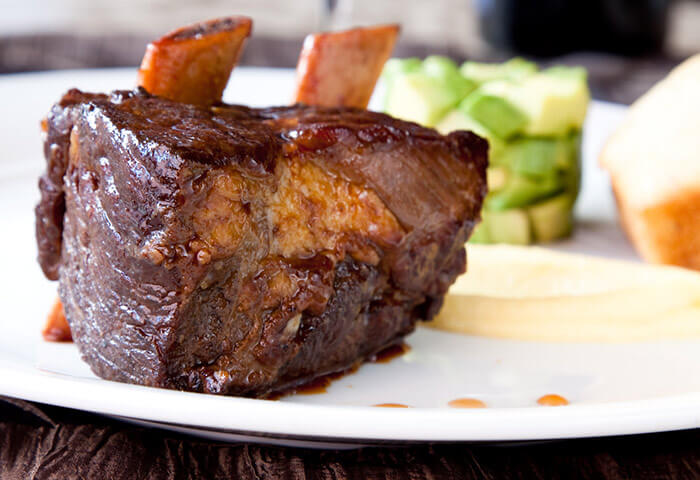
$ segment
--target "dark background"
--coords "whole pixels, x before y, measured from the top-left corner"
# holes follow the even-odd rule
[[[383,22],[401,22],[402,34],[394,55],[403,57],[445,53],[460,62],[466,59],[500,61],[517,54],[537,60],[544,65],[555,63],[582,65],[589,69],[591,87],[595,98],[626,103],[632,102],[678,63],[700,49],[700,0],[311,0],[291,2],[284,0],[123,0],[117,2],[102,0],[0,0],[0,73],[75,68],[137,66],[149,41],[176,27],[206,18],[234,14],[250,15],[255,22],[253,35],[246,46],[241,65],[294,67],[305,34],[312,31]]]

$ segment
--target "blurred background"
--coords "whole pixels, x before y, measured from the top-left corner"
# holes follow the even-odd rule
[[[240,64],[261,66],[294,67],[304,36],[309,32],[385,22],[398,22],[404,28],[394,56],[424,56],[430,54],[446,54],[458,61],[467,59],[500,61],[517,54],[544,64],[561,63],[585,66],[589,71],[589,78],[594,98],[630,103],[687,56],[700,51],[700,0],[332,0],[93,0],[0,0],[0,73],[138,65],[147,42],[176,27],[195,21],[223,15],[244,14],[254,18],[254,31]]]

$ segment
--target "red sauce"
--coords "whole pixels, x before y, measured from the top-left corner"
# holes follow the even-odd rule
[[[559,395],[555,394],[548,394],[541,397],[537,400],[537,403],[543,406],[564,406],[569,404],[569,401],[565,398]]]
[[[55,342],[72,342],[72,337],[71,332],[65,316],[63,306],[59,298],[57,299],[48,315],[46,324],[42,332],[43,340]]]
[[[325,375],[315,379],[302,385],[278,392],[269,393],[265,398],[269,400],[277,400],[285,396],[294,394],[305,395],[309,395],[327,393],[327,390],[333,381],[356,372],[361,364],[359,364],[346,370]],[[410,351],[410,346],[403,342],[398,344],[390,346],[382,350],[369,359],[376,363],[387,363],[396,358]]]
[[[307,395],[327,393],[327,389],[331,384],[334,381],[347,375],[354,373],[359,369],[359,364],[343,371],[331,373],[317,378],[311,381],[301,385],[285,390],[268,394],[265,398],[269,400],[277,400],[285,396],[294,394]]]
[[[381,403],[383,404],[378,404],[374,405],[375,407],[394,408],[411,408],[407,405],[406,405],[398,403]]]
[[[320,377],[300,386],[299,386],[284,394],[292,394],[308,395],[326,393],[328,388],[332,382],[349,374],[356,372],[360,365],[344,371],[333,373]],[[404,342],[387,347],[376,354],[369,360],[375,363],[387,363],[396,358],[410,351],[410,346]]]
[[[303,395],[310,395],[314,394],[327,393],[327,389],[333,381],[344,376],[346,372],[339,372],[320,377],[297,387],[291,393]]]
[[[371,359],[372,362],[377,363],[387,363],[394,359],[399,357],[410,351],[411,347],[407,344],[402,342],[388,347],[374,355]]]
[[[486,408],[487,405],[482,401],[478,399],[472,398],[459,398],[449,402],[448,405],[453,408]]]

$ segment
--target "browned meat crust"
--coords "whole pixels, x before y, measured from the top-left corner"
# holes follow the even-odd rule
[[[477,220],[485,191],[486,141],[466,131],[446,135],[378,113],[352,109],[296,106],[261,109],[224,105],[203,108],[153,97],[142,91],[95,95],[72,90],[50,112],[46,139],[47,171],[41,181],[42,199],[37,209],[37,233],[42,267],[50,278],[60,277],[59,291],[73,335],[85,360],[103,378],[149,385],[215,393],[256,396],[296,385],[324,374],[345,369],[393,343],[412,330],[417,320],[428,320],[436,313],[450,284],[465,268],[464,243]]]

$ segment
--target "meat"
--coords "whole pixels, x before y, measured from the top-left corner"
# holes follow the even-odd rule
[[[36,211],[40,263],[48,278],[59,278],[59,293],[75,341],[85,361],[103,378],[158,387],[234,395],[262,396],[350,367],[400,340],[421,320],[430,320],[438,311],[448,287],[465,268],[464,244],[477,220],[486,188],[487,142],[471,133],[458,130],[445,137],[432,130],[363,109],[301,106],[255,109],[233,105],[195,106],[152,96],[141,89],[102,95],[71,90],[50,110],[45,138],[47,170],[40,182],[42,197]]]

